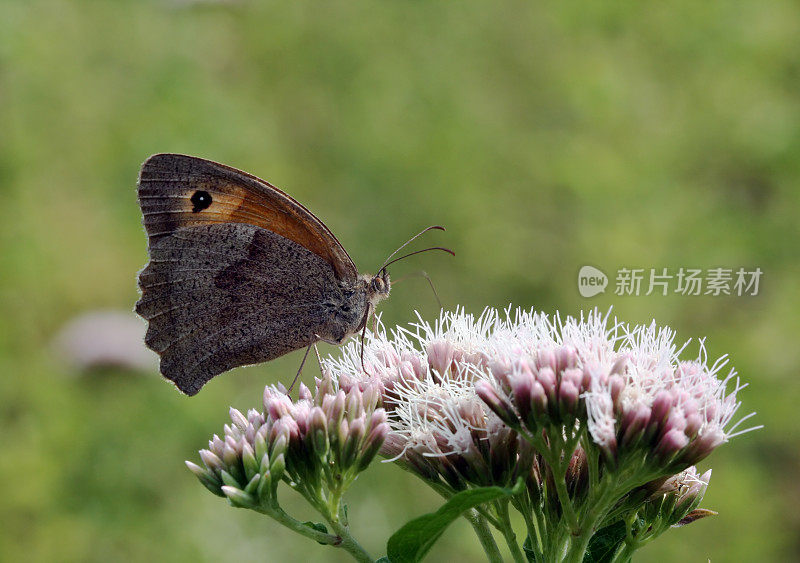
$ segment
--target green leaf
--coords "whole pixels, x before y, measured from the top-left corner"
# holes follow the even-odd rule
[[[624,521],[620,520],[597,531],[592,537],[587,548],[583,561],[585,563],[606,563],[610,562],[621,543],[625,540],[626,534],[626,525]]]
[[[377,563],[391,563],[390,559],[386,556],[384,556],[374,562]]]
[[[302,524],[321,533],[328,533],[327,527],[322,523],[317,523],[310,521],[307,521]],[[322,542],[316,542],[322,545],[327,545],[326,543]]]
[[[390,537],[387,544],[387,556],[391,563],[415,563],[420,561],[442,534],[446,528],[464,512],[479,505],[495,500],[512,496],[521,492],[524,480],[520,479],[513,489],[498,487],[487,487],[470,489],[457,493],[435,512],[424,515],[408,522]]]

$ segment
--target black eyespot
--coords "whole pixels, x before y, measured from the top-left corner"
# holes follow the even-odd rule
[[[193,205],[192,211],[196,213],[203,210],[208,208],[212,202],[212,197],[208,192],[201,190],[195,192],[192,196],[190,200]]]
[[[349,312],[350,312],[351,308],[349,305],[344,305],[341,307],[341,311],[346,313]]]

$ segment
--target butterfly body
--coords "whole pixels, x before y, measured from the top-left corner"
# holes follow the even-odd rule
[[[320,341],[339,343],[362,329],[375,305],[389,294],[390,282],[385,270],[379,276],[359,275],[350,258],[329,230],[303,206],[264,181],[217,163],[187,156],[166,154],[153,156],[143,164],[139,182],[139,198],[149,239],[150,261],[138,276],[142,295],[135,310],[150,323],[144,342],[161,356],[161,373],[185,393],[194,396],[210,378],[238,366],[264,362]]]

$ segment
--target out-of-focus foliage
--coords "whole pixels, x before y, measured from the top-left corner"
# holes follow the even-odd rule
[[[679,339],[707,335],[711,354],[728,353],[751,387],[740,396],[767,429],[733,440],[702,465],[715,473],[704,502],[720,516],[671,532],[641,552],[641,561],[712,561],[787,560],[800,557],[800,455],[798,366],[800,159],[800,7],[789,1],[717,3],[511,2],[192,2],[165,0],[107,2],[10,0],[0,3],[0,231],[0,410],[3,450],[0,460],[0,558],[7,560],[230,560],[234,557],[293,561],[344,560],[344,555],[307,544],[254,513],[234,510],[201,490],[183,464],[225,420],[228,406],[256,406],[264,383],[291,379],[300,361],[298,354],[219,378],[190,400],[159,379],[110,370],[74,379],[49,343],[61,325],[87,309],[132,307],[137,297],[135,274],[147,258],[134,187],[139,164],[152,152],[180,151],[221,161],[271,180],[314,210],[340,238],[362,270],[370,270],[407,237],[430,223],[446,224],[448,231],[427,239],[453,247],[459,256],[426,255],[395,265],[395,278],[422,268],[432,275],[445,306],[461,304],[473,311],[509,303],[571,313],[597,305],[635,323],[654,318],[679,330]],[[586,263],[613,274],[618,268],[760,267],[764,273],[757,297],[615,296],[613,278],[605,294],[586,300],[577,293],[576,272]],[[394,467],[379,464],[363,475],[349,492],[353,532],[376,555],[391,532],[411,517],[435,510],[441,501]],[[421,277],[399,283],[383,309],[386,323],[409,322],[415,308],[432,317],[437,303]],[[456,522],[430,555],[431,560],[479,561],[481,551],[466,522]]]

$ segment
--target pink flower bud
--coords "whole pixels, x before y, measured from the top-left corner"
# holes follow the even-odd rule
[[[509,383],[508,379],[512,370],[510,362],[509,362],[504,359],[494,359],[489,362],[489,369],[494,377],[501,385],[504,389],[508,389]]]
[[[662,436],[671,430],[676,429],[683,432],[687,425],[686,420],[682,412],[677,409],[673,409],[668,416],[666,422],[662,425],[661,434]]]
[[[345,407],[346,395],[344,391],[340,389],[330,403],[329,410],[327,413],[329,420],[337,424],[343,418]],[[325,406],[323,403],[323,409]]]
[[[554,402],[556,401],[556,377],[553,369],[549,367],[543,367],[538,371],[537,380],[542,387],[549,401]]]
[[[558,375],[568,368],[574,367],[577,363],[577,354],[575,348],[569,345],[563,345],[555,351],[556,363],[556,367],[555,371]]]
[[[381,408],[375,410],[371,415],[367,426],[367,430],[370,431],[374,429],[380,425],[385,424],[388,418],[385,410]]]
[[[476,385],[475,389],[476,393],[497,416],[507,424],[512,427],[518,427],[519,421],[511,406],[508,402],[501,398],[489,382],[481,379]]]
[[[664,462],[668,462],[681,450],[688,445],[689,440],[682,430],[676,428],[672,428],[667,431],[656,446],[653,452]]]
[[[583,369],[582,372],[580,387],[581,392],[586,392],[591,389],[592,381],[592,372],[588,369]]]
[[[208,450],[203,449],[199,452],[201,459],[208,469],[218,472],[225,469],[225,465],[220,457]]]
[[[239,458],[239,453],[236,447],[228,443],[227,442],[223,452],[222,460],[228,468],[232,468],[236,466]]]
[[[576,389],[580,389],[582,383],[584,371],[581,369],[573,367],[565,368],[561,373],[560,384],[562,384],[566,381],[571,383]]]
[[[446,377],[454,356],[454,347],[449,341],[442,339],[430,342],[427,347],[428,365],[442,378]]]
[[[388,367],[392,367],[397,365],[400,361],[400,357],[397,353],[393,348],[387,346],[380,349],[376,351],[377,358],[384,366]]]
[[[274,420],[278,420],[286,416],[290,416],[292,404],[290,399],[284,395],[275,395],[268,400],[265,405],[268,415]]]
[[[342,446],[341,462],[343,466],[348,467],[353,465],[365,434],[365,425],[363,416],[353,420],[349,427],[348,434]]]
[[[387,433],[382,444],[381,445],[379,451],[380,455],[389,459],[397,458],[406,447],[406,439],[397,434],[392,433],[388,433],[388,424],[387,426]],[[377,430],[373,429],[370,433],[370,437]]]
[[[651,415],[651,409],[643,405],[639,405],[626,413],[625,413],[621,427],[622,437],[620,443],[621,447],[628,448],[636,446],[641,439]]]
[[[333,391],[333,385],[331,379],[330,371],[324,369],[322,378],[316,380],[316,387],[315,404],[320,407],[325,396],[329,396]],[[341,375],[339,381],[341,386]]]
[[[377,383],[368,383],[365,387],[362,392],[363,393],[362,400],[363,407],[366,412],[372,412],[378,405],[381,398],[381,393],[379,390]]]
[[[339,388],[347,393],[357,384],[348,374],[341,374],[338,379]]]
[[[552,349],[545,349],[539,351],[536,358],[536,364],[539,370],[546,368],[548,368],[555,373],[557,369],[557,361],[555,353]]]
[[[630,358],[629,358],[628,354],[621,354],[615,361],[612,366],[609,373],[612,375],[616,374],[619,375],[624,375],[627,369],[627,365]]]
[[[358,387],[354,386],[347,395],[346,404],[346,413],[348,421],[350,421],[362,415],[364,411],[363,406],[363,399],[362,394]]]
[[[241,431],[245,431],[248,425],[248,422],[245,416],[238,410],[232,407],[229,410],[229,414],[232,421],[234,425],[240,429]]]
[[[402,361],[398,366],[399,374],[402,379],[408,380],[416,378],[416,374],[412,363],[408,361]]]
[[[695,411],[686,416],[686,427],[684,431],[690,438],[694,438],[697,435],[701,428],[703,423],[703,417],[699,412]]]
[[[301,400],[306,400],[310,401],[312,399],[312,395],[310,391],[306,385],[301,382],[298,389],[298,398]]]
[[[401,359],[406,362],[410,363],[418,380],[424,378],[427,373],[427,366],[423,365],[422,359],[419,355],[412,352],[405,351],[401,355]]]
[[[707,403],[705,410],[705,417],[707,422],[711,422],[715,420],[717,416],[718,409],[716,403]]]
[[[615,411],[619,412],[621,408],[620,401],[621,394],[625,386],[625,379],[619,375],[611,375],[608,380],[609,391],[613,406]]]
[[[338,424],[336,436],[337,442],[339,448],[343,448],[348,436],[349,432],[349,425],[347,419],[342,419]]]
[[[373,427],[364,441],[358,466],[358,471],[363,471],[374,458],[377,453],[382,450],[389,432],[389,426],[384,422]],[[399,454],[399,449],[397,453]]]
[[[218,435],[214,434],[212,438],[209,442],[209,449],[213,452],[218,456],[221,456],[222,452],[224,448],[224,443]]]
[[[649,423],[651,427],[656,428],[663,426],[666,422],[671,410],[673,401],[672,393],[665,390],[660,390],[655,396],[651,408],[651,417]]]
[[[516,406],[519,413],[520,418],[527,420],[530,414],[531,408],[531,391],[534,380],[531,373],[517,372],[508,377],[513,396],[513,402]]]
[[[308,418],[310,414],[310,409],[307,404],[299,404],[294,407],[293,417],[298,427],[299,434],[304,435],[307,431]]]
[[[320,407],[314,407],[311,411],[309,418],[309,428],[308,435],[310,438],[311,445],[316,454],[320,456],[324,455],[328,449],[328,439],[327,420],[323,411]]]
[[[559,387],[559,407],[562,417],[575,413],[577,409],[579,394],[578,386],[572,380],[565,380],[567,381],[562,381]]]
[[[542,417],[547,413],[548,401],[544,388],[537,380],[532,384],[531,391],[531,401],[534,417]]]
[[[708,429],[703,432],[694,439],[690,444],[682,459],[683,462],[694,464],[700,461],[710,454],[713,450],[725,441],[725,437],[722,431],[718,429]]]

